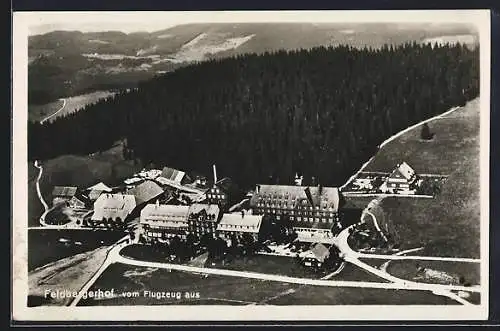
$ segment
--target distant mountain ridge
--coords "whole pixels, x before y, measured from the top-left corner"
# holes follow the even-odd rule
[[[150,33],[146,32],[127,33],[116,31],[93,32],[67,31],[55,31],[40,35],[30,35],[28,45],[29,67],[29,103],[44,103],[59,98],[98,89],[133,87],[139,81],[151,78],[155,75],[174,70],[189,63],[215,58],[223,58],[248,53],[257,53],[343,44],[355,47],[379,47],[384,44],[399,44],[412,40],[418,41],[445,36],[476,34],[471,28],[459,25],[439,26],[432,25],[344,24],[284,23],[209,23],[205,24],[186,24]]]

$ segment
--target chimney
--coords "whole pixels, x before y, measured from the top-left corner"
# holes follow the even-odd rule
[[[304,190],[306,194],[308,200],[312,207],[313,206],[314,208],[314,204],[313,200],[309,187],[306,187]]]
[[[213,167],[214,183],[214,185],[217,181],[217,178],[216,167],[214,163]]]
[[[241,210],[241,215],[243,219],[245,215],[245,211],[243,210]]]
[[[156,208],[160,207],[159,206],[159,201],[157,198],[156,203]]]
[[[260,185],[256,185],[256,193],[259,194],[260,190]]]

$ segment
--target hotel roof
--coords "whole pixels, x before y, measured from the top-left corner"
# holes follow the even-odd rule
[[[279,204],[284,208],[296,208],[301,204],[307,206],[311,206],[305,190],[309,189],[314,205],[325,209],[330,207],[334,212],[338,211],[340,198],[338,188],[330,187],[311,187],[303,186],[281,185],[266,185],[262,184],[257,186],[257,191],[252,197],[250,201],[251,206],[258,206],[259,201],[268,203]]]
[[[136,205],[135,199],[133,195],[113,194],[105,193],[100,196],[94,203],[94,213],[91,219],[94,220],[101,220],[104,218],[111,218],[115,219],[119,216],[123,221],[132,211]]]
[[[218,225],[217,230],[240,232],[258,233],[262,222],[262,215],[251,215],[239,213],[227,213],[223,215],[221,220]]]
[[[137,206],[144,203],[148,202],[155,198],[164,193],[164,191],[158,184],[150,180],[148,180],[127,191],[127,194],[131,194],[135,197]]]

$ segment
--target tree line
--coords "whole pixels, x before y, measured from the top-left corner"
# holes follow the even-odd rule
[[[396,46],[388,45],[375,49],[369,48],[359,49],[348,46],[326,47],[259,54],[248,54],[220,60],[212,60],[185,67],[139,84],[138,89],[124,92],[48,123],[28,123],[29,159],[47,159],[63,154],[86,154],[107,149],[118,139],[127,138],[126,157],[209,174],[212,164],[216,163],[218,171],[244,187],[258,183],[272,183],[291,184],[296,173],[304,174],[305,185],[313,181],[326,185],[339,186],[374,153],[381,142],[402,129],[476,97],[479,93],[479,49],[457,44],[440,46],[413,42]]]

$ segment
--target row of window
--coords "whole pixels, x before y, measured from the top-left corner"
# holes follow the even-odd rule
[[[189,220],[191,221],[198,220],[202,221],[205,220],[214,220],[216,217],[216,215],[210,214],[208,215],[200,215],[196,217],[195,215],[190,216]]]
[[[200,226],[205,225],[212,226],[217,224],[217,222],[211,221],[203,221],[193,220],[195,221],[190,221],[189,224],[195,226]]]
[[[305,197],[299,197],[293,196],[292,195],[291,200],[287,193],[284,196],[275,194],[274,195],[268,194],[259,194],[258,199],[259,202],[267,201],[271,201],[275,202],[280,201],[291,201],[292,203],[296,201],[301,201],[304,203],[308,203],[308,199]],[[322,199],[321,197],[321,203],[324,204],[328,204],[328,199],[323,197]]]
[[[141,222],[155,222],[153,223],[162,222],[170,222],[181,223],[185,223],[187,222],[187,218],[186,217],[176,216],[174,217],[170,217],[166,219],[164,218],[157,218],[143,217],[141,220]]]
[[[333,221],[332,220],[327,218],[313,217],[299,217],[301,216],[293,217],[295,216],[290,216],[290,220],[294,221],[295,220],[299,222],[308,222],[327,223],[333,223]]]
[[[211,193],[207,194],[207,198],[210,199],[219,199],[221,200],[225,199],[225,195],[223,194],[209,194]]]
[[[221,231],[220,234],[221,236],[226,238],[230,238],[234,236],[235,236],[235,233],[233,232],[229,232]],[[236,238],[241,240],[242,236],[237,234],[236,233]],[[256,238],[256,234],[250,234],[254,239]]]
[[[172,238],[176,236],[178,236],[181,238],[185,238],[186,236],[185,234],[179,233],[170,233],[156,232],[148,231],[144,233],[147,237],[158,238]]]
[[[208,224],[204,223],[206,224],[194,225],[189,225],[189,228],[214,228],[216,227],[215,224]]]
[[[255,213],[274,214],[294,215],[305,216],[315,216],[330,217],[334,217],[335,213],[331,211],[305,211],[301,210],[295,211],[297,210],[285,210],[266,208],[257,208]]]
[[[308,229],[302,229],[298,230],[295,230],[298,232],[311,234],[310,235],[312,238],[314,235],[318,235],[324,237],[330,238],[333,237],[333,233],[330,231],[326,230]]]
[[[255,229],[255,226],[241,225],[227,224],[223,224],[222,227],[230,229]]]
[[[262,208],[281,209],[287,209],[296,210],[294,209],[302,210],[306,209],[307,210],[315,210],[328,211],[332,211],[334,210],[333,205],[328,206],[324,205],[322,206],[318,206],[318,205],[314,207],[309,205],[292,205],[284,203],[278,203],[276,204],[267,202],[265,203],[258,202],[256,206]]]
[[[144,228],[147,229],[153,229],[166,231],[167,230],[176,230],[180,228],[178,227],[160,226],[158,226],[144,225]],[[183,228],[187,228],[187,225],[183,227]]]

